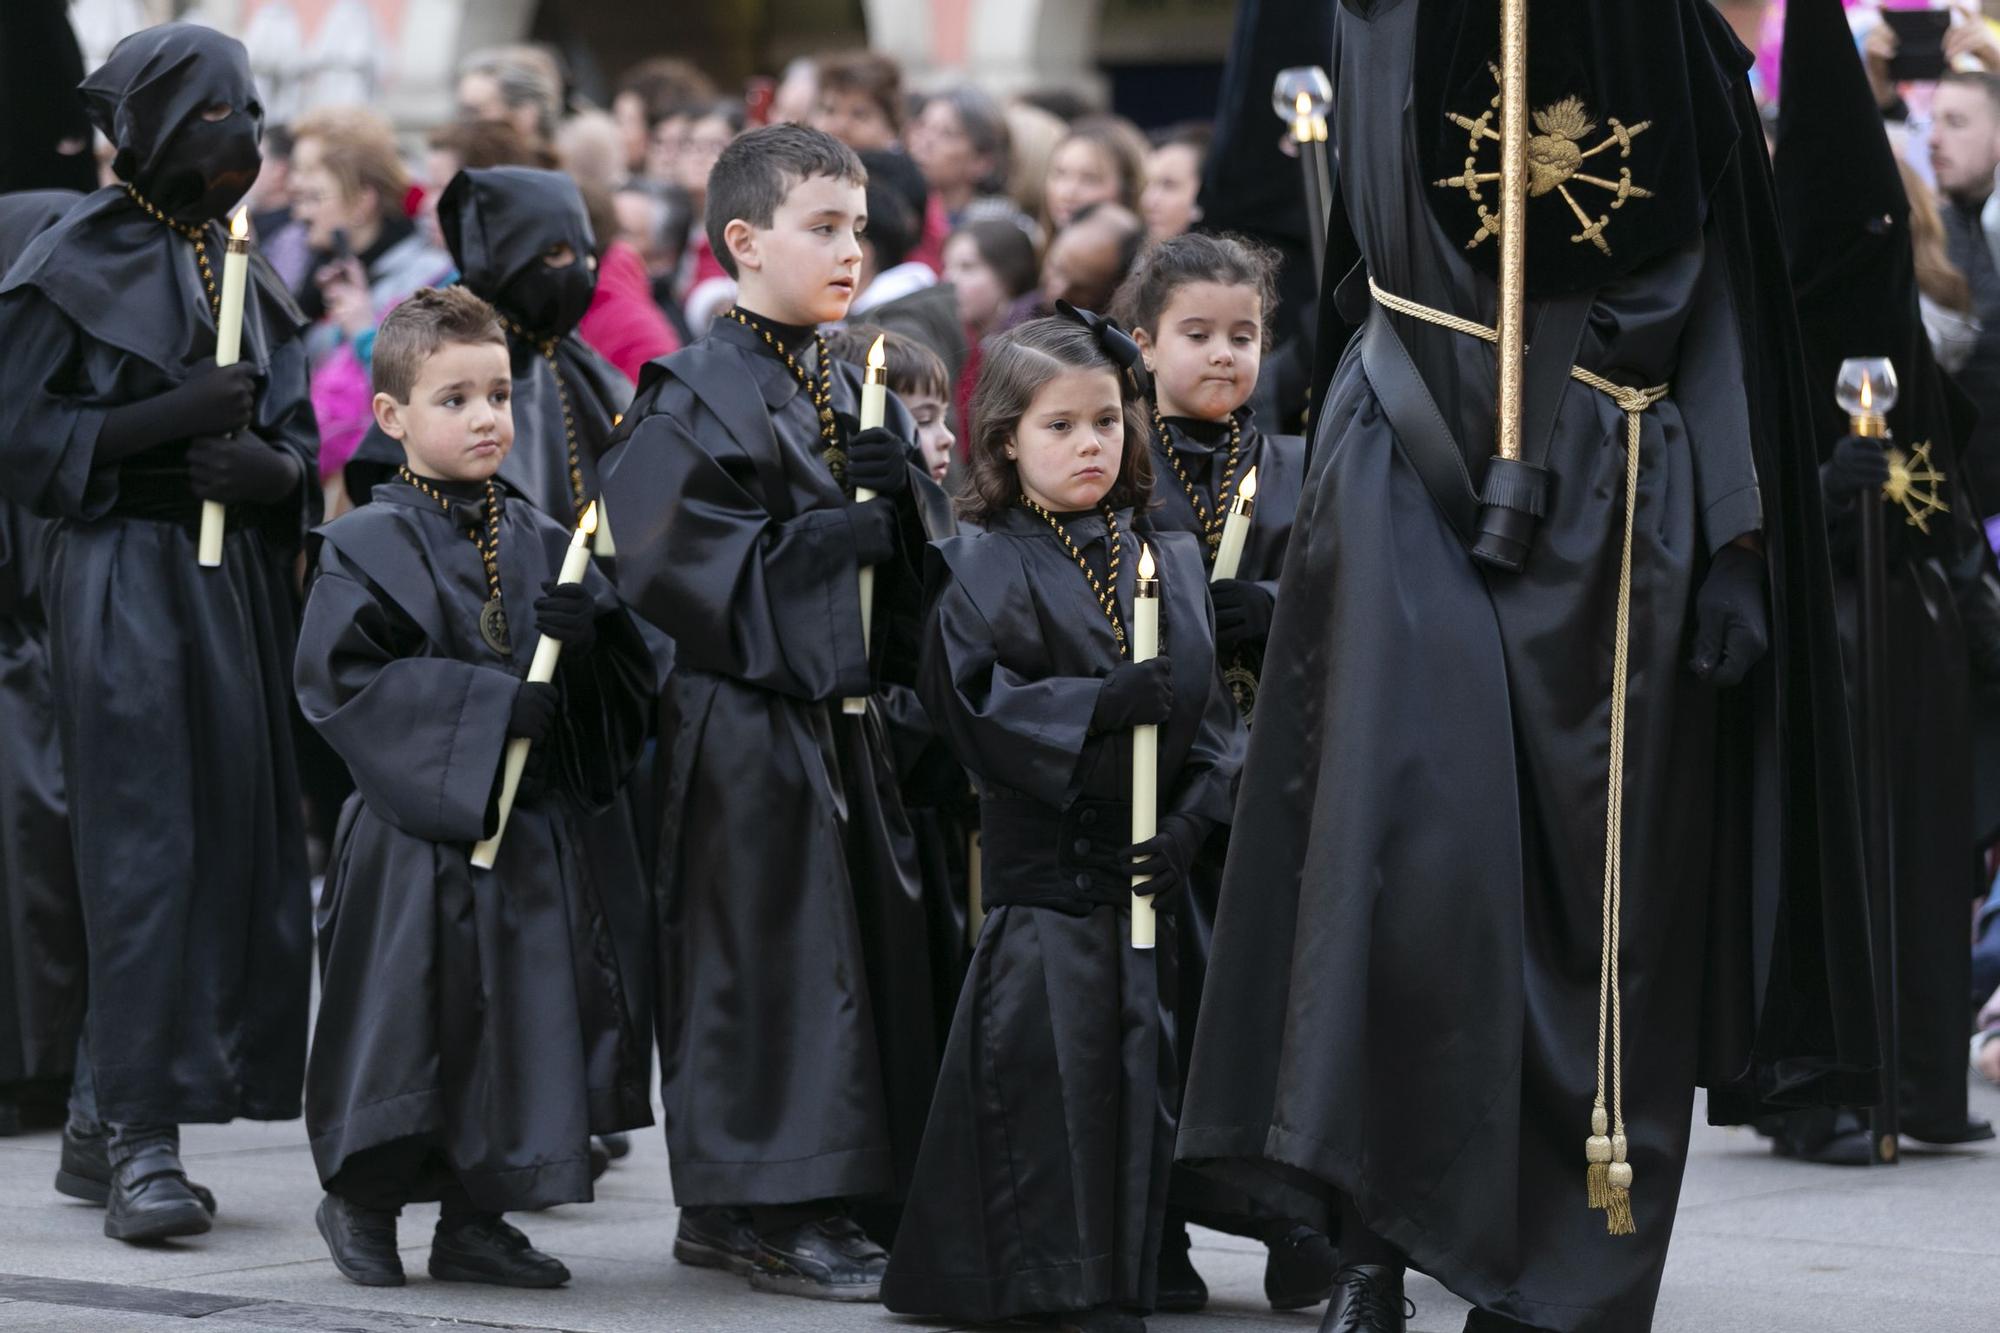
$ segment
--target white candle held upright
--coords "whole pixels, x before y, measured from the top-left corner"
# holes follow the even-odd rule
[[[1157,833],[1158,807],[1158,727],[1144,724],[1133,729],[1131,840],[1134,846],[1152,839]],[[1138,664],[1158,656],[1160,632],[1160,588],[1150,547],[1143,545],[1133,606],[1132,661]],[[1134,876],[1131,909],[1132,946],[1136,949],[1155,948],[1156,926],[1152,895],[1143,891],[1147,876]]]
[[[217,320],[216,362],[219,368],[233,365],[240,359],[241,335],[248,280],[248,207],[239,209],[232,219],[224,262]],[[198,543],[198,564],[205,568],[218,568],[222,563],[226,516],[224,504],[214,501],[203,501]]]
[[[860,405],[859,429],[864,431],[882,426],[886,416],[887,374],[884,338],[879,336],[869,350],[866,362]],[[859,599],[864,657],[868,657],[872,638],[872,612],[874,588],[874,569],[864,566],[859,572]],[[850,715],[866,715],[867,696],[855,696],[843,699],[843,713]],[[855,503],[865,503],[877,497],[869,488],[856,486]]]
[[[494,867],[531,747],[527,739],[518,737],[509,741],[505,754],[496,830],[491,837],[475,845],[471,857],[471,864],[484,870]],[[597,528],[599,507],[594,503],[587,509],[569,546],[557,580],[561,584],[579,584],[587,571],[592,554],[591,539]],[[546,684],[553,681],[561,653],[561,642],[545,634],[539,638],[526,680],[531,683]]]
[[[1212,571],[1211,582],[1236,579],[1253,520],[1257,487],[1257,470],[1253,467],[1245,475],[1232,502]]]

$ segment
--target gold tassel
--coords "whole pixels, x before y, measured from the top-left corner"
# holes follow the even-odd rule
[[[1613,1145],[1608,1133],[1608,1122],[1605,1108],[1599,1104],[1592,1111],[1592,1135],[1586,1140],[1588,1206],[1593,1209],[1603,1209],[1609,1206],[1609,1168],[1613,1155]]]
[[[1613,1236],[1628,1236],[1636,1234],[1636,1225],[1632,1211],[1631,1192],[1634,1177],[1632,1167],[1623,1160],[1623,1136],[1619,1136],[1615,1142],[1618,1159],[1606,1168],[1609,1186],[1607,1205],[1607,1232]]]

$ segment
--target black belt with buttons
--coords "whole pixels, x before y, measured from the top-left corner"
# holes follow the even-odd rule
[[[1130,843],[1130,802],[1080,799],[1062,811],[1029,798],[988,794],[981,802],[982,900],[987,908],[1008,905],[1054,906],[1072,911],[1089,906],[1128,904],[1132,887],[1128,865],[1122,854]]]

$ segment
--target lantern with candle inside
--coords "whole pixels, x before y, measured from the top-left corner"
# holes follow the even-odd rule
[[[531,748],[529,740],[518,737],[509,741],[504,759],[497,825],[493,836],[475,845],[470,862],[480,869],[492,869],[496,863],[500,846]],[[586,510],[567,550],[558,578],[558,584],[576,584],[585,577],[592,554],[591,539],[598,527],[598,504],[592,503]],[[562,644],[545,633],[539,638],[526,680],[531,683],[547,684],[553,681],[560,657]]]
[[[1316,65],[1283,69],[1275,78],[1273,89],[1273,111],[1290,126],[1289,140],[1300,160],[1308,213],[1308,234],[1316,276],[1323,278],[1325,233],[1332,189],[1326,116],[1332,101],[1332,88],[1326,71]]]
[[[1133,729],[1131,832],[1134,847],[1153,838],[1158,830],[1158,727],[1144,724]],[[1160,588],[1155,561],[1149,546],[1142,546],[1133,606],[1132,662],[1143,662],[1158,656],[1160,632]],[[1134,877],[1131,911],[1132,946],[1136,949],[1155,948],[1156,925],[1152,894],[1142,892],[1147,876]]]
[[[865,431],[882,426],[886,417],[887,365],[884,337],[878,336],[867,354],[860,405],[859,429]],[[874,588],[874,571],[872,567],[862,567],[859,572],[859,598],[864,659],[869,657],[872,638],[872,612]],[[843,699],[843,713],[850,715],[864,715],[868,709],[865,695]],[[875,498],[875,492],[867,488],[856,486],[855,501],[859,505]]]
[[[1850,417],[1853,433],[1864,438],[1885,438],[1887,434],[1886,416],[1898,401],[1898,381],[1892,362],[1885,358],[1850,358],[1842,362],[1836,387],[1836,399]]]
[[[1249,532],[1253,522],[1257,489],[1257,470],[1254,466],[1245,475],[1232,502],[1224,527],[1211,575],[1211,582],[1237,579]]]
[[[247,208],[240,208],[232,219],[225,257],[217,315],[216,363],[219,368],[234,365],[240,358],[241,335],[248,281],[248,227]],[[216,501],[205,501],[202,506],[198,545],[198,564],[206,569],[220,567],[227,521],[225,507]]]

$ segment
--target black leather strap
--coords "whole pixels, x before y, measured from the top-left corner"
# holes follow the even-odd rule
[[[1547,301],[1542,306],[1523,357],[1523,380],[1522,461],[1540,469],[1546,466],[1559,409],[1571,381],[1570,375],[1595,296],[1594,289]]]
[[[1453,431],[1439,409],[1385,310],[1377,306],[1369,317],[1360,339],[1363,367],[1394,430],[1401,449],[1448,523],[1468,549],[1477,538],[1480,501]]]

